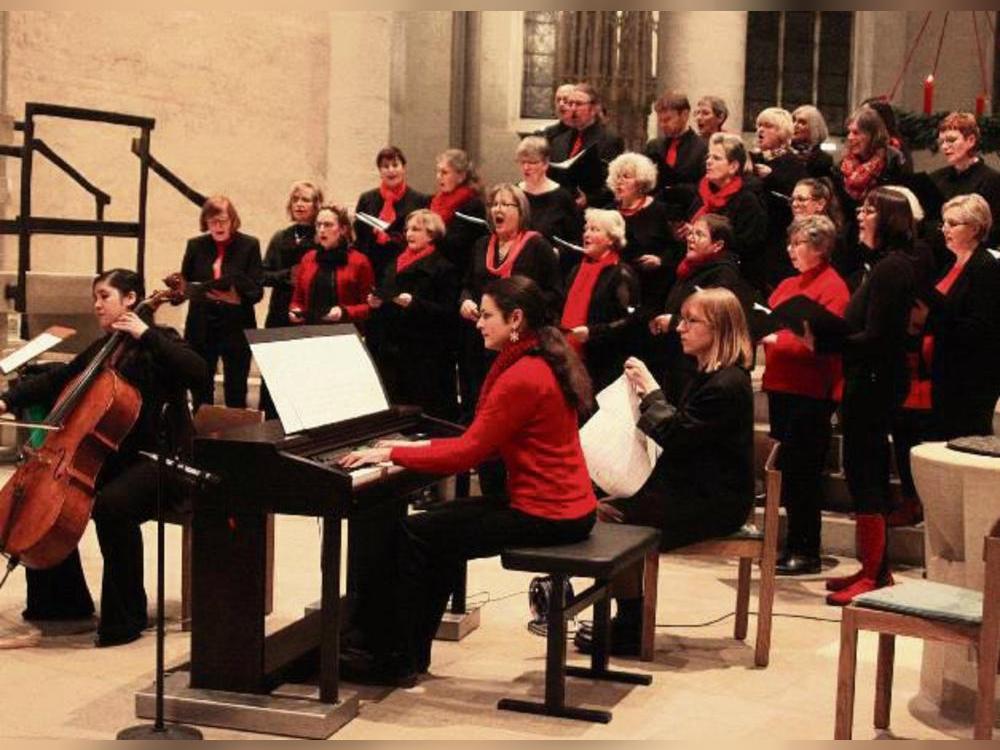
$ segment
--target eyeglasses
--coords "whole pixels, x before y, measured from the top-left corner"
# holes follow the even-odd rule
[[[678,326],[683,325],[687,326],[691,326],[696,324],[700,324],[708,326],[712,325],[707,320],[691,317],[683,316],[683,314],[679,319]]]
[[[231,224],[231,219],[227,216],[222,216],[220,217],[214,217],[207,220],[206,223],[209,226],[227,226]]]
[[[566,102],[566,106],[573,108],[584,107],[592,105],[594,103],[591,99],[585,102],[570,100]]]
[[[518,209],[520,208],[519,204],[510,202],[506,202],[498,201],[490,204],[490,208],[505,208]]]
[[[809,202],[815,200],[814,196],[808,195],[794,195],[794,193],[791,197],[791,203],[804,203]]]
[[[334,221],[317,221],[315,224],[316,228],[321,229],[331,228],[336,226],[339,224]]]

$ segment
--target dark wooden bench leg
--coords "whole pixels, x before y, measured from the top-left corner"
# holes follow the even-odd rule
[[[650,661],[654,660],[658,580],[659,549],[655,549],[646,555],[644,567],[643,596],[643,618],[640,657],[641,661]]]
[[[467,562],[462,562],[454,586],[451,597],[451,605],[450,610],[452,614],[461,615],[466,614],[467,598]]]

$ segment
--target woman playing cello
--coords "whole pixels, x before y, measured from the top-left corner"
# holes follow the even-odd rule
[[[157,496],[156,465],[139,457],[139,450],[158,450],[161,411],[167,413],[166,421],[175,443],[191,435],[187,391],[206,379],[206,364],[172,329],[154,325],[148,315],[133,310],[144,295],[142,278],[132,270],[114,269],[100,274],[93,282],[94,315],[105,334],[65,366],[21,383],[0,396],[0,414],[39,402],[49,403],[101,353],[111,336],[120,333],[123,340],[107,363],[142,395],[138,417],[117,450],[104,463],[96,481],[92,513],[104,562],[100,616],[96,646],[112,646],[137,640],[147,623],[146,598],[143,583],[143,550],[140,524],[154,515]],[[48,571],[28,570],[28,607],[22,615],[27,619],[60,619],[91,616],[93,607],[76,549],[62,562]],[[168,500],[175,500],[178,494],[168,487]]]

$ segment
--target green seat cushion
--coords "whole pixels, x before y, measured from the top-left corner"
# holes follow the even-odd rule
[[[882,588],[854,597],[853,603],[862,607],[919,616],[927,619],[976,625],[982,623],[983,594],[974,590],[936,582],[919,580],[906,582],[896,585]]]

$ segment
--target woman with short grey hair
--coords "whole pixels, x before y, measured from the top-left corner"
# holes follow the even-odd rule
[[[804,165],[808,176],[813,177],[830,177],[833,173],[833,160],[832,155],[822,149],[822,145],[829,137],[828,126],[821,112],[813,105],[803,105],[792,111],[793,129],[791,144],[792,150]]]

